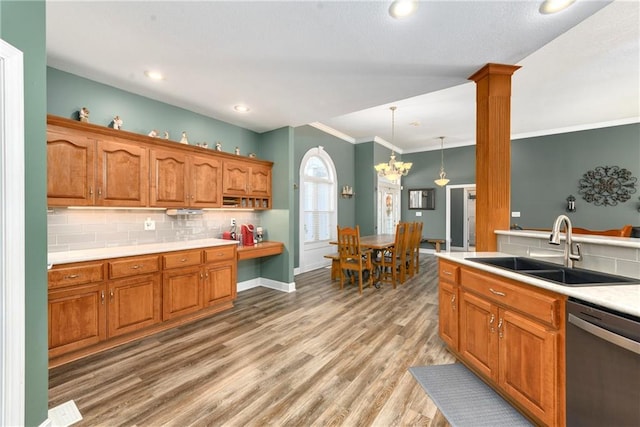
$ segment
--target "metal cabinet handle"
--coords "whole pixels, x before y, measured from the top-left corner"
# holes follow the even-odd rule
[[[135,269],[139,269],[143,267],[143,264],[137,265],[138,264],[134,265],[130,268]]]
[[[110,299],[112,302],[114,297],[114,293],[113,289],[110,289]]]
[[[99,188],[98,191],[98,197],[101,197],[102,193],[101,188]]]
[[[91,186],[89,189],[89,195],[92,196],[93,196],[93,189]]]
[[[78,274],[72,274],[68,275],[66,275],[65,274],[64,279],[74,279],[80,277],[80,275]]]
[[[506,294],[502,292],[494,290],[495,289],[489,288],[490,292],[494,294],[495,295],[500,296],[504,296],[502,297],[506,296]]]
[[[490,329],[491,334],[492,333],[495,333],[495,329],[493,325],[493,324],[495,320],[495,315],[493,314],[492,313],[489,321]]]
[[[500,317],[498,325],[499,337],[501,340],[503,337],[503,329],[502,331],[503,319],[501,318]]]
[[[101,291],[101,304],[104,305],[105,297],[105,292],[103,291]]]
[[[455,303],[456,297],[455,293],[453,296],[452,294],[451,302],[452,310],[456,311],[456,305]]]
[[[187,258],[183,258],[179,261],[181,262],[185,262],[189,259]]]
[[[452,272],[448,271],[443,271],[443,274],[446,275],[451,276],[452,274]]]

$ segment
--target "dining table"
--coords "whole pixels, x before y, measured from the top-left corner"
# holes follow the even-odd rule
[[[366,250],[371,248],[373,259],[376,259],[378,255],[385,256],[379,253],[391,248],[395,245],[395,234],[378,234],[374,235],[370,235],[360,236],[360,248]],[[374,264],[373,278],[375,287],[380,289],[380,284],[379,279],[380,275],[379,266]],[[331,241],[330,244],[338,244],[338,241]]]

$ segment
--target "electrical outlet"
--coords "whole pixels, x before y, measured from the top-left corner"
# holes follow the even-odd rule
[[[236,226],[236,220],[235,218],[231,218],[231,226]]]
[[[146,219],[144,223],[144,230],[146,231],[150,231],[155,230],[155,221],[153,220],[150,217]]]

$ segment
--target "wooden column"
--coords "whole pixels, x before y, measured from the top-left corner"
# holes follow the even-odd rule
[[[508,230],[510,226],[510,112],[511,76],[520,66],[493,64],[489,63],[468,78],[477,83],[476,100],[477,105],[476,122],[476,251],[497,251],[497,240],[494,230]]]

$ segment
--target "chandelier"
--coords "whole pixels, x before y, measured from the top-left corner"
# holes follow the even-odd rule
[[[440,136],[442,137],[438,137],[441,139],[441,164],[439,176],[439,179],[434,180],[435,184],[442,187],[446,185],[450,180],[446,178],[446,174],[444,170],[444,164],[443,143],[444,137]]]
[[[395,181],[401,177],[407,175],[412,166],[412,162],[406,162],[396,161],[393,148],[388,163],[380,163],[374,166],[376,171],[380,177],[384,177],[391,181]],[[390,109],[392,113],[392,124],[391,143],[394,147],[395,125],[395,114],[396,106],[392,106]]]

